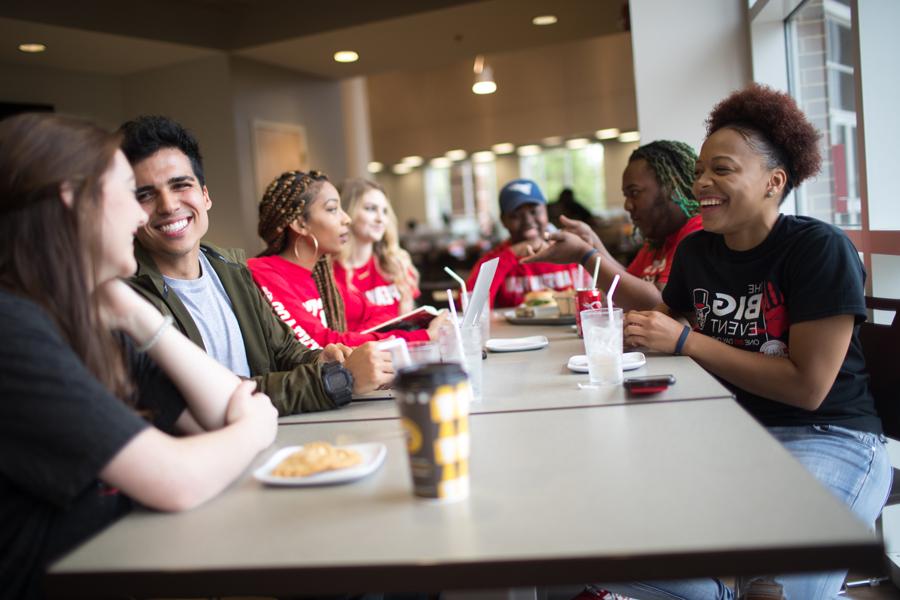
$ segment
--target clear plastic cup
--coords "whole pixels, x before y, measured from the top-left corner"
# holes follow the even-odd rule
[[[482,339],[482,327],[480,323],[470,327],[460,327],[462,338],[461,345],[457,340],[456,330],[451,322],[442,325],[438,333],[438,343],[440,351],[441,361],[445,363],[455,362],[461,364],[468,376],[472,389],[473,401],[480,402],[482,398],[482,362],[483,358]],[[459,355],[462,348],[463,356]]]
[[[590,379],[590,383],[602,385],[620,384],[623,379],[622,357],[623,353],[623,312],[621,308],[613,308],[611,311],[605,308],[597,310],[586,310],[581,312],[581,320]]]
[[[411,366],[417,366],[441,362],[441,357],[437,342],[430,341],[413,341],[407,343],[407,347]]]

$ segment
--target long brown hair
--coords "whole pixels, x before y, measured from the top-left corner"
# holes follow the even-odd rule
[[[381,240],[373,244],[373,252],[376,257],[376,266],[385,278],[395,284],[401,295],[401,303],[411,308],[414,291],[418,285],[419,275],[412,263],[409,253],[399,245],[397,218],[389,201],[387,207],[387,217],[384,234]],[[370,189],[384,193],[383,187],[376,183],[365,179],[358,178],[345,181],[341,187],[341,201],[352,221],[356,219],[356,214],[362,209],[362,198]],[[341,253],[341,261],[345,265],[349,283],[353,270],[349,263],[354,247],[359,243],[353,234]]]
[[[290,171],[284,173],[270,183],[265,192],[259,206],[259,218],[258,233],[268,246],[259,256],[277,255],[284,251],[290,241],[288,230],[291,223],[300,217],[307,219],[309,215],[309,208],[322,186],[328,179],[326,175],[318,171],[303,172],[299,171]],[[332,258],[328,255],[323,255],[317,259],[312,275],[322,300],[328,326],[335,331],[342,332],[346,331],[346,322],[343,299],[337,288],[333,273]]]
[[[93,375],[113,393],[123,399],[129,398],[132,388],[127,377],[121,348],[110,330],[102,326],[91,293],[98,267],[92,263],[87,250],[90,239],[99,239],[102,208],[102,181],[119,145],[119,137],[84,121],[50,114],[24,114],[5,119],[0,124],[0,287],[31,300],[44,308],[69,344]],[[71,189],[73,202],[68,207],[62,196],[63,185]]]

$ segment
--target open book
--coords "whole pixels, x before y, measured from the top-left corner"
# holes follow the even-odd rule
[[[384,332],[397,329],[410,330],[426,328],[432,319],[439,314],[439,310],[431,306],[425,305],[369,328],[360,333],[365,334],[376,332]]]

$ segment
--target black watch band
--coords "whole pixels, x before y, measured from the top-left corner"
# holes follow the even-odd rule
[[[336,362],[329,362],[322,365],[321,373],[324,389],[329,398],[339,407],[349,404],[352,399],[352,390],[354,381],[352,374],[341,364]]]

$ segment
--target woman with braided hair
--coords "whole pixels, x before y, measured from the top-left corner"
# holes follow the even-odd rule
[[[411,341],[425,341],[435,337],[442,318],[437,316],[427,330],[364,334],[348,331],[342,292],[362,296],[361,292],[339,288],[335,281],[332,262],[348,241],[350,219],[341,208],[338,192],[323,173],[315,171],[308,172],[293,171],[282,174],[269,185],[260,204],[258,233],[267,246],[259,257],[247,261],[255,281],[280,317],[291,327],[300,342],[313,350],[331,343],[355,347],[367,342],[395,336]],[[354,306],[367,303],[363,297],[353,299]],[[364,318],[355,318],[354,322],[371,321]]]
[[[593,272],[595,261],[601,261],[597,285],[606,290],[616,275],[621,278],[615,296],[616,304],[626,309],[651,309],[661,302],[661,291],[667,282],[675,250],[684,237],[702,228],[698,205],[691,189],[691,185],[696,155],[689,145],[676,141],[656,141],[640,147],[632,153],[622,177],[622,189],[625,196],[625,207],[645,241],[634,260],[626,268],[616,261],[590,227],[585,222],[560,217],[564,230],[549,235],[550,245],[524,262],[542,261],[560,263],[580,262],[589,272]]]

